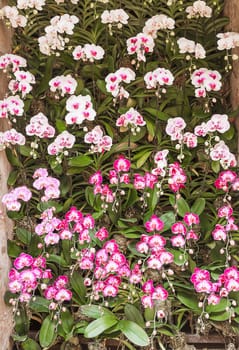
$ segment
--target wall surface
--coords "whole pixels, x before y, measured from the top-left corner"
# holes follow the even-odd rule
[[[0,350],[10,350],[11,346],[9,342],[10,335],[12,332],[13,323],[12,318],[12,309],[6,306],[3,299],[7,286],[9,266],[10,266],[9,259],[7,253],[7,238],[11,238],[12,228],[11,220],[7,219],[3,208],[0,201]],[[4,152],[0,152],[0,199],[4,193],[8,192],[7,184],[7,180],[10,168]],[[11,51],[11,32],[0,19],[0,55]],[[0,72],[0,99],[4,98],[7,88],[7,75]],[[6,120],[0,120],[0,131],[6,130],[9,126]],[[5,1],[0,1],[0,8],[5,5]]]
[[[224,9],[225,15],[229,17],[230,19],[230,23],[228,26],[227,30],[230,31],[239,32],[239,0],[225,0],[225,5]],[[234,111],[235,110],[239,108],[239,59],[233,62],[233,69],[231,75],[231,80],[230,84],[231,92],[231,103]],[[237,154],[238,163],[239,165],[239,112],[238,115],[235,120],[235,124],[237,129],[238,136],[237,147],[238,156]],[[236,54],[239,58],[239,47],[233,50],[233,54]]]

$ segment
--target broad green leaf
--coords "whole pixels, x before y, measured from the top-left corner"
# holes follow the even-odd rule
[[[31,236],[32,236],[31,232],[26,229],[21,227],[17,227],[16,230],[16,235],[19,240],[23,243],[27,245],[29,245],[29,244],[31,240]]]
[[[124,308],[125,315],[127,319],[134,322],[138,324],[139,326],[144,327],[145,325],[144,319],[141,313],[137,307],[131,304],[126,304]]]
[[[178,214],[182,217],[188,212],[190,212],[190,208],[188,204],[183,197],[181,197],[177,200],[176,204],[177,202],[177,208]]]
[[[230,304],[228,300],[226,299],[221,299],[219,303],[215,305],[207,305],[206,310],[206,312],[211,313],[215,313],[224,311],[229,305],[230,307]]]
[[[198,215],[202,214],[203,210],[204,212],[206,202],[204,198],[197,198],[193,204],[191,208],[191,212],[194,213]]]
[[[62,321],[61,325],[63,329],[66,334],[70,334],[72,331],[73,326],[74,322],[74,321],[73,317],[71,313],[67,308],[66,311],[62,312],[61,315],[61,321]]]
[[[149,107],[145,108],[144,107],[144,111],[148,112],[152,116],[164,121],[168,120],[169,116],[168,114],[160,111],[156,109]]]
[[[52,321],[50,316],[47,316],[42,323],[39,335],[39,339],[40,345],[44,348],[49,346],[52,345],[57,335],[56,329],[56,325],[54,321],[53,320]]]
[[[21,247],[17,245],[16,241],[14,241],[8,240],[7,245],[8,254],[10,257],[15,258],[19,256],[22,251],[22,248]]]
[[[146,150],[136,162],[136,168],[141,168],[150,156],[152,152],[153,151],[147,151],[146,153]]]
[[[81,275],[78,271],[74,271],[73,275],[71,276],[70,283],[75,293],[79,296],[82,301],[83,304],[86,296],[86,287],[85,287],[83,279]]]
[[[160,219],[164,222],[164,226],[162,230],[160,231],[162,232],[166,231],[171,228],[171,227],[175,222],[175,213],[171,211],[169,211],[164,214],[160,216]]]
[[[202,310],[198,305],[198,299],[192,293],[188,294],[185,292],[181,293],[179,293],[178,292],[177,297],[182,304],[186,306],[191,310],[198,314],[200,314]]]
[[[21,346],[23,350],[41,350],[41,348],[38,343],[34,340],[30,338],[28,338],[28,339],[21,343]]]
[[[229,319],[230,317],[230,313],[226,311],[225,312],[217,313],[211,313],[210,316],[210,320],[217,321],[225,321]]]
[[[81,155],[70,159],[69,162],[69,166],[78,167],[85,167],[93,163],[93,159],[90,157],[85,155]]]
[[[88,325],[85,330],[84,335],[87,338],[94,338],[101,334],[106,330],[110,328],[115,325],[118,321],[115,317],[116,316],[107,315],[105,316],[98,318],[100,319],[95,320]]]
[[[8,177],[7,182],[8,186],[13,186],[16,182],[19,175],[19,170],[14,170],[12,171],[11,171]]]
[[[134,322],[129,320],[120,320],[118,324],[119,329],[120,329],[125,336],[133,343],[136,345],[141,346],[148,346],[150,342],[149,338],[147,334],[144,329]]]
[[[174,263],[179,266],[181,266],[185,264],[188,260],[188,253],[184,252],[183,252],[180,250],[172,249],[168,249],[174,256]]]
[[[29,306],[31,309],[32,310],[38,312],[49,312],[49,309],[50,301],[40,296],[36,296],[30,301]]]
[[[29,330],[29,318],[27,312],[24,308],[20,308],[19,310],[18,308],[18,313],[16,313],[14,318],[15,320],[15,329],[16,333],[20,336],[27,335]]]
[[[18,157],[17,153],[13,150],[9,148],[6,148],[5,152],[8,160],[11,165],[13,166],[22,168],[23,166],[21,162]]]
[[[95,318],[96,319],[106,315],[114,317],[113,316],[115,315],[111,311],[99,305],[84,305],[80,306],[80,311],[82,314],[87,316],[91,318]]]

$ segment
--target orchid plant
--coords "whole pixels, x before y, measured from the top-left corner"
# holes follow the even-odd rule
[[[231,108],[224,88],[234,60],[238,58],[230,51],[239,45],[239,33],[223,31],[228,19],[223,17],[223,0],[194,1],[168,0],[122,0],[119,7],[114,1],[12,0],[1,11],[1,18],[14,29],[13,52],[0,56],[0,68],[9,78],[8,90],[0,105],[0,118],[9,120],[10,129],[0,134],[0,147],[13,167],[8,179],[9,191],[1,198],[9,217],[15,221],[14,239],[9,242],[8,252],[12,260],[6,301],[13,309],[15,320],[14,341],[18,349],[29,350],[50,349],[56,346],[67,349],[80,337],[94,339],[96,343],[111,338],[131,350],[137,347],[173,349],[172,338],[183,332],[204,333],[219,329],[223,322],[230,324],[230,334],[225,327],[225,335],[236,336],[239,322],[238,211],[239,176],[237,170],[233,119],[236,114]],[[38,329],[35,338],[31,336],[32,329]]]

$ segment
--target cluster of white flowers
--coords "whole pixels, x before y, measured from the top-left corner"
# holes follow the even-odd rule
[[[114,24],[119,26],[117,27],[121,27],[123,23],[124,24],[127,24],[128,22],[129,17],[127,13],[122,9],[116,9],[112,10],[105,10],[101,15],[101,22],[104,24]]]
[[[4,132],[0,132],[0,150],[2,150],[6,147],[10,145],[24,145],[26,140],[24,135],[18,132],[14,129],[13,128]]]
[[[0,57],[0,69],[1,69],[5,72],[10,71],[14,72],[20,68],[22,67],[26,67],[27,66],[27,62],[26,59],[18,55],[12,54],[8,54],[8,53],[1,56]]]
[[[31,118],[30,121],[30,125],[29,123],[26,127],[26,134],[29,136],[36,136],[40,138],[50,138],[54,137],[55,133],[55,128],[50,125],[49,126],[48,119],[42,112],[39,113]]]
[[[156,89],[157,87],[161,87],[167,85],[172,85],[174,80],[174,78],[172,74],[168,69],[162,68],[159,67],[153,71],[151,71],[145,74],[144,79],[146,86],[147,89]]]
[[[193,54],[194,52],[196,60],[197,59],[204,59],[206,56],[206,52],[202,45],[191,40],[189,40],[183,37],[182,37],[177,40],[177,43],[179,47],[179,52],[183,54],[186,53]]]
[[[26,10],[27,9],[36,9],[37,11],[41,11],[43,10],[43,6],[45,6],[46,2],[46,0],[17,0],[17,8],[20,9]]]
[[[17,95],[15,96],[10,96],[0,101],[0,118],[8,118],[10,113],[11,116],[22,116],[24,112],[24,103],[22,99]]]
[[[195,87],[195,96],[198,97],[206,97],[208,91],[209,92],[214,91],[218,91],[220,90],[222,85],[221,80],[221,75],[218,71],[212,70],[210,70],[206,68],[201,68],[194,71],[191,77],[191,81],[192,83]]]
[[[75,26],[80,20],[74,15],[65,14],[61,16],[56,16],[51,19],[49,26],[45,27],[45,35],[38,38],[40,52],[46,55],[50,55],[58,50],[61,51],[65,49],[65,44],[69,42],[69,37],[63,37],[64,34],[69,35],[73,35],[73,30]]]
[[[93,62],[96,60],[101,60],[104,56],[105,51],[104,50],[101,46],[93,44],[85,44],[84,47],[80,46],[80,45],[76,47],[75,48],[72,54],[73,54],[73,58],[76,60],[88,61]]]
[[[140,131],[140,127],[146,125],[146,123],[145,121],[139,112],[133,108],[131,108],[124,114],[123,114],[118,118],[116,122],[116,126],[120,127],[123,132],[125,128],[127,131],[129,127],[131,131],[134,134]]]
[[[175,20],[163,14],[159,14],[154,16],[145,22],[145,25],[143,29],[143,33],[150,35],[154,38],[158,37],[157,36],[157,31],[160,30],[173,30],[175,27]]]
[[[21,93],[22,97],[24,98],[32,89],[32,85],[35,84],[35,78],[33,74],[28,71],[18,70],[17,70],[12,74],[14,75],[14,79],[10,80],[8,87],[12,94]]]
[[[50,91],[54,92],[58,91],[59,92],[61,96],[65,96],[66,94],[70,94],[70,95],[74,94],[75,91],[77,87],[77,81],[69,74],[65,76],[64,75],[58,76],[57,76],[49,81]]]
[[[220,50],[229,50],[239,46],[239,33],[235,32],[226,32],[224,33],[219,33],[216,35],[218,39],[217,44],[217,49]]]
[[[95,153],[101,153],[105,151],[109,151],[111,149],[112,145],[112,139],[110,136],[106,135],[104,136],[101,128],[98,124],[94,129],[89,132],[85,134],[84,141],[86,143],[91,144],[90,151],[90,152]]]
[[[125,90],[121,84],[123,83],[127,83],[127,84],[134,80],[135,80],[136,76],[135,72],[131,69],[129,68],[121,67],[121,68],[116,71],[116,72],[108,74],[105,79],[106,83],[106,87],[107,91],[111,93],[115,98],[119,98],[120,99],[129,97],[129,93]]]
[[[129,55],[136,53],[138,62],[143,61],[145,62],[146,60],[145,54],[149,52],[153,52],[153,51],[155,44],[153,39],[152,36],[143,33],[139,33],[134,37],[129,38],[127,41],[127,51]]]
[[[66,114],[65,119],[67,124],[70,125],[75,124],[79,125],[83,123],[85,120],[92,121],[94,120],[96,115],[96,111],[94,110],[93,105],[91,101],[91,97],[88,95],[84,96],[80,95],[77,96],[73,95],[67,99],[66,104],[66,109],[69,113]]]
[[[18,8],[15,6],[5,6],[1,9],[0,10],[0,19],[4,19],[10,22],[11,26],[14,28],[21,27],[25,27],[27,24],[27,18],[23,15],[19,14]]]
[[[210,18],[212,15],[212,8],[208,6],[207,5],[205,1],[198,0],[194,2],[192,6],[188,6],[186,9],[186,13],[188,13],[187,17],[189,18],[202,17]]]
[[[75,136],[71,134],[67,131],[63,131],[62,133],[58,135],[53,143],[49,144],[48,149],[48,154],[51,155],[58,155],[59,153],[63,153],[65,148],[67,149],[71,149],[72,148],[74,144],[76,139]],[[66,150],[66,154],[68,153]]]

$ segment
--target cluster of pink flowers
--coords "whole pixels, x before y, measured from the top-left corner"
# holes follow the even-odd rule
[[[5,20],[10,22],[11,26],[14,28],[21,27],[25,27],[27,24],[27,17],[23,15],[20,14],[17,7],[15,6],[5,6],[1,8],[1,15]]]
[[[145,74],[144,79],[146,86],[147,89],[155,89],[160,87],[172,85],[174,80],[174,78],[172,74],[168,69],[162,68],[158,68],[153,71],[151,71]]]
[[[25,202],[27,202],[31,199],[32,195],[31,191],[25,186],[19,186],[21,187],[17,187],[6,194],[2,196],[2,203],[6,206],[7,210],[14,211],[19,211],[21,207],[21,202],[18,200],[21,200]]]
[[[94,120],[96,115],[96,111],[94,110],[93,105],[91,101],[91,97],[88,95],[85,96],[81,95],[75,96],[77,95],[73,95],[67,99],[66,104],[66,109],[69,113],[66,114],[65,119],[67,124],[70,125],[75,124],[79,125],[83,123],[84,121],[85,120],[92,121]]]
[[[228,241],[230,245],[234,246],[236,244],[235,243],[231,238],[229,234],[230,231],[236,231],[238,230],[238,226],[234,223],[235,219],[233,216],[233,208],[228,204],[224,205],[218,209],[218,217],[221,218],[225,218],[226,221],[224,225],[220,224],[216,224],[214,229],[212,232],[212,236],[214,240],[219,241]],[[224,253],[224,251],[222,248],[222,253]]]
[[[235,167],[237,163],[235,155],[232,153],[231,153],[229,148],[225,143],[225,142],[221,140],[212,147],[209,154],[211,159],[215,161],[219,161],[223,168],[226,169],[229,167]]]
[[[151,35],[148,35],[143,33],[139,33],[134,37],[127,39],[127,51],[129,55],[135,54],[136,52],[138,62],[142,62],[140,61],[146,62],[146,59],[145,54],[153,51],[155,44],[153,39]]]
[[[132,81],[135,80],[136,76],[135,72],[132,69],[128,68],[121,67],[121,68],[116,71],[116,72],[108,74],[105,79],[106,83],[106,90],[111,93],[113,97],[121,99],[123,98],[127,98],[129,97],[129,93],[125,90],[121,84],[124,83],[128,84]]]
[[[239,46],[239,33],[235,32],[226,32],[224,33],[219,33],[216,35],[218,39],[217,44],[217,49],[220,50],[229,50]]]
[[[77,87],[77,81],[69,74],[65,76],[63,75],[57,76],[49,81],[50,91],[55,92],[59,92],[61,96],[65,96],[66,94],[70,94],[70,95],[74,94],[75,91]]]
[[[48,285],[44,290],[44,297],[48,300],[53,300],[51,304],[49,305],[49,309],[54,310],[56,310],[58,306],[57,302],[58,303],[60,304],[64,302],[65,301],[70,301],[72,297],[72,293],[67,287],[68,282],[68,277],[65,275],[59,275],[52,285]],[[55,303],[56,300],[57,303]]]
[[[145,223],[145,227],[147,232],[155,234],[150,235],[146,234],[142,234],[139,242],[136,243],[136,248],[139,253],[148,255],[146,261],[147,268],[154,269],[160,271],[164,265],[168,265],[174,261],[174,257],[172,253],[171,253],[165,249],[166,239],[159,234],[160,233],[154,233],[160,231],[163,229],[164,225],[163,221],[155,215],[152,215],[150,219]]]
[[[10,113],[11,116],[22,116],[24,113],[24,103],[21,98],[17,95],[15,96],[10,96],[0,101],[0,118],[8,118]]]
[[[60,185],[60,181],[56,178],[49,176],[48,173],[47,169],[43,168],[38,168],[34,173],[32,178],[36,180],[33,183],[33,187],[40,191],[40,190],[44,190],[44,196],[41,197],[41,201],[45,202],[51,199],[59,198],[60,194],[60,188],[59,190]]]
[[[57,136],[54,142],[48,145],[48,154],[52,155],[56,155],[61,154],[68,155],[68,151],[63,149],[70,149],[72,148],[74,144],[76,139],[74,135],[65,130],[60,134]],[[59,157],[57,159],[59,163],[61,160]]]
[[[206,2],[201,0],[198,0],[194,2],[192,6],[188,6],[186,9],[186,13],[188,13],[187,17],[190,18],[196,18],[201,17],[201,18],[205,17],[206,18],[210,18],[212,15],[212,8],[208,6],[207,6]]]
[[[220,189],[226,192],[229,192],[230,190],[234,191],[238,191],[239,189],[239,178],[236,173],[236,172],[230,170],[221,171],[217,179],[215,180],[214,185],[217,189]]]
[[[116,122],[116,126],[120,127],[121,129],[119,130],[124,131],[123,128],[127,129],[130,128],[132,133],[135,134],[135,133],[140,131],[140,127],[141,127],[147,124],[146,123],[140,113],[132,107],[124,114],[123,114],[118,118]]]
[[[101,46],[93,44],[85,44],[83,47],[79,45],[80,46],[75,47],[72,54],[74,59],[77,60],[81,60],[85,62],[89,60],[90,62],[94,62],[95,60],[99,60],[103,59],[105,51],[104,50]]]
[[[105,10],[101,15],[101,21],[103,24],[118,25],[119,28],[121,28],[122,24],[127,24],[128,22],[129,17],[127,13],[122,9],[116,9],[112,10]]]
[[[40,138],[50,138],[54,137],[55,133],[55,128],[50,125],[49,126],[48,119],[42,112],[39,113],[31,118],[30,121],[30,125],[29,123],[26,127],[26,134],[29,136],[36,136]]]
[[[61,220],[60,220],[55,217],[54,218],[54,213],[55,209],[53,208],[49,208],[44,211],[43,212],[40,217],[41,221],[40,223],[35,226],[35,233],[39,236],[44,236],[44,242],[46,246],[58,244],[60,237],[58,233],[54,232],[58,227],[61,222]],[[40,242],[39,249],[42,245]]]
[[[6,73],[6,71],[10,71],[14,72],[20,68],[25,67],[27,66],[27,62],[26,59],[18,55],[8,53],[1,56],[0,57],[0,69],[4,70]]]
[[[193,229],[193,225],[198,225],[200,221],[199,222],[199,217],[197,214],[191,213],[186,213],[184,217],[183,218],[184,223],[180,221],[173,224],[171,228],[171,230],[174,235],[170,239],[172,246],[177,247],[184,248],[186,245],[187,240],[197,240],[199,239],[198,235]]]
[[[206,97],[208,91],[209,92],[214,91],[218,91],[220,90],[222,85],[221,80],[221,75],[218,71],[212,70],[210,70],[206,68],[201,68],[196,70],[192,73],[191,80],[192,83],[195,87],[195,96],[198,97]]]
[[[9,146],[10,145],[24,145],[26,140],[24,135],[18,132],[13,128],[4,132],[0,132],[0,150],[2,150]]]
[[[32,85],[35,84],[35,78],[33,74],[27,71],[17,70],[13,73],[14,75],[14,79],[10,80],[8,87],[12,94],[21,93],[22,97],[24,98],[28,93],[32,91]]]
[[[194,131],[195,135],[203,137],[207,135],[208,133],[219,132],[220,134],[224,133],[230,129],[230,124],[228,120],[228,116],[225,114],[214,114],[206,123],[204,122],[201,124],[195,127]]]
[[[14,266],[9,272],[9,280],[8,287],[11,292],[18,295],[18,300],[21,302],[29,302],[34,295],[36,289],[41,286],[42,282],[52,278],[52,274],[51,270],[46,268],[46,259],[41,256],[35,258],[30,255],[25,253],[22,253],[14,260],[13,265]],[[15,305],[16,301],[13,299],[11,304]]]
[[[194,54],[196,59],[204,59],[206,56],[206,52],[202,45],[191,40],[189,40],[183,37],[182,37],[177,40],[177,43],[179,47],[179,52],[183,54],[187,53]]]
[[[179,140],[177,141],[182,141],[183,139],[183,130],[185,129],[186,125],[186,124],[183,118],[179,117],[174,117],[176,118],[170,118],[168,119],[165,131],[166,131],[167,135],[169,135],[172,141]]]
[[[91,144],[90,151],[90,152],[97,153],[101,153],[105,151],[109,151],[111,149],[112,145],[112,139],[110,136],[106,135],[104,136],[101,128],[98,124],[96,127],[89,132],[85,134],[84,138],[84,142],[90,144]]]
[[[143,28],[143,33],[144,33],[153,37],[153,38],[157,38],[157,34],[158,30],[173,30],[175,27],[175,20],[163,14],[159,14],[161,15],[156,15],[149,19],[145,22],[145,26]]]
[[[204,293],[209,294],[207,298],[208,304],[217,305],[220,301],[222,297],[228,297],[230,292],[239,292],[239,272],[236,266],[232,266],[225,269],[223,273],[219,276],[217,282],[212,282],[211,279],[210,273],[208,270],[204,270],[196,267],[190,279],[193,284],[195,289],[197,293]]]
[[[74,27],[80,20],[74,15],[65,14],[61,16],[56,16],[51,19],[49,26],[45,27],[45,35],[38,38],[40,52],[48,56],[52,54],[56,51],[61,51],[65,49],[65,45],[69,42],[69,38],[62,35],[72,35]]]
[[[160,301],[164,301],[168,298],[168,294],[167,290],[160,285],[159,285],[155,287],[153,282],[152,280],[148,280],[142,285],[142,289],[145,294],[141,297],[141,301],[144,308],[150,308],[157,307],[158,309],[158,302]],[[164,318],[165,314],[163,310],[157,310],[157,317],[160,318]]]
[[[107,240],[101,248],[95,252],[89,248],[81,250],[81,255],[79,258],[79,265],[80,269],[87,271],[88,270],[93,270],[94,282],[92,286],[92,290],[91,299],[95,300],[99,300],[101,293],[105,297],[116,297],[119,292],[119,288],[122,282],[122,278],[124,277],[128,278],[130,275],[130,269],[129,264],[124,254],[120,252],[118,244],[113,240]],[[92,281],[88,276],[84,280],[84,284],[91,287]]]

